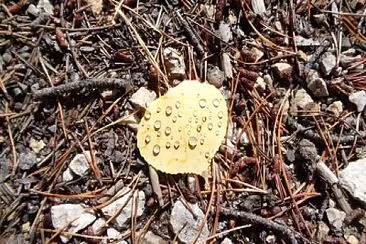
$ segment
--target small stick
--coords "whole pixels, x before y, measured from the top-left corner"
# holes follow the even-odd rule
[[[231,209],[225,208],[221,208],[221,209],[220,213],[226,216],[232,216],[254,225],[260,225],[269,229],[274,230],[280,233],[282,233],[289,239],[290,243],[294,244],[298,243],[293,232],[290,228],[284,225],[279,224],[273,221],[254,214],[252,213],[242,211],[238,211]]]
[[[83,89],[88,89],[88,90],[100,88],[122,88],[128,91],[132,87],[132,83],[131,78],[128,76],[124,78],[91,78],[76,82],[72,82],[53,87],[44,88],[33,93],[33,97],[36,99],[40,99],[48,97],[60,97],[65,95],[69,93],[76,93]]]

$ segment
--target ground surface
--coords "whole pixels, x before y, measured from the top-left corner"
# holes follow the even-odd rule
[[[171,242],[256,243],[366,243],[365,220],[365,140],[366,70],[364,66],[366,46],[365,1],[205,1],[80,1],[25,1],[2,1],[0,8],[0,213],[0,243],[107,243],[167,243]],[[212,161],[212,166],[205,175],[165,174],[149,166],[140,154],[136,140],[136,127],[150,102],[185,79],[207,81],[219,89],[226,99],[229,116],[226,138]]]

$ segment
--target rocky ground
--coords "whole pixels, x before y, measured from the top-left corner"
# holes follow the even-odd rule
[[[282,1],[260,0],[205,1],[169,0],[163,1],[21,0],[17,1],[2,1],[0,7],[0,236],[0,243],[286,243],[366,243],[366,142],[366,58],[366,4],[364,0],[340,1]],[[186,79],[206,81],[220,90],[227,102],[229,119],[224,142],[212,160],[212,167],[204,174],[166,174],[150,166],[141,155],[136,140],[138,124],[149,104]]]

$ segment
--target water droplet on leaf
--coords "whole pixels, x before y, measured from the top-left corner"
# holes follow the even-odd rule
[[[170,116],[172,113],[172,107],[171,106],[167,106],[166,109],[165,113],[166,113],[167,116]]]
[[[199,104],[199,105],[201,108],[205,108],[206,104],[206,100],[204,99],[200,99]]]
[[[160,146],[158,145],[154,145],[153,149],[153,153],[155,156],[159,154],[160,152]]]

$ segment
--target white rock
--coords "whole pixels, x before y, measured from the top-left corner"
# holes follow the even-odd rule
[[[355,92],[349,95],[349,101],[356,105],[358,113],[363,111],[366,104],[366,93],[363,89],[362,91]]]
[[[119,227],[122,227],[125,222],[132,217],[131,216],[132,211],[136,211],[132,207],[133,197],[130,197],[130,189],[128,188],[124,188],[120,191],[119,195],[124,195],[115,201],[103,208],[102,209],[103,213],[107,216],[109,217],[114,216],[118,211],[119,213],[115,219],[115,220]],[[144,210],[145,200],[145,195],[143,191],[139,191],[138,194],[138,205],[139,206],[134,206],[135,209],[137,207],[137,217],[141,216]],[[121,210],[122,206],[124,208]]]
[[[315,97],[326,97],[329,95],[325,81],[321,78],[319,76],[318,72],[315,70],[311,69],[308,74],[306,80],[307,86],[314,96]]]
[[[82,154],[77,154],[71,161],[69,165],[69,169],[75,174],[79,176],[84,176],[90,167],[88,162],[84,155],[84,154],[80,153]],[[86,155],[88,156],[89,160],[91,160],[91,156],[90,151],[85,151]]]
[[[319,67],[323,74],[324,75],[326,76],[330,74],[332,70],[336,65],[336,56],[329,52],[327,52],[322,55],[319,65]]]
[[[251,2],[253,11],[255,14],[259,14],[259,15],[264,13],[266,12],[266,8],[263,0],[252,0]]]
[[[96,220],[92,225],[92,230],[95,235],[97,235],[101,232],[106,228],[107,228],[106,223],[106,221],[102,218],[100,218]]]
[[[49,0],[39,0],[38,5],[37,3],[37,8],[40,9],[44,9],[44,10],[47,14],[52,15],[53,13],[53,6],[50,2]]]
[[[34,4],[30,4],[27,9],[26,12],[31,15],[35,17],[37,17],[39,15],[40,11],[41,10],[37,8]]]
[[[144,87],[141,87],[131,96],[130,101],[133,105],[138,106],[144,108],[148,107],[152,101],[153,102],[156,98],[156,93],[153,91],[151,91]]]
[[[222,244],[231,244],[234,242],[230,241],[232,240],[226,237],[221,243]]]
[[[271,88],[273,88],[273,81],[272,77],[268,74],[267,74],[263,76],[264,82]]]
[[[224,42],[229,42],[232,38],[232,32],[230,26],[230,24],[225,23],[221,21],[218,28],[217,33],[221,38]]]
[[[336,101],[334,102],[327,107],[326,111],[330,112],[331,113],[336,117],[338,117],[343,111],[343,105],[341,101]]]
[[[359,241],[354,235],[350,235],[349,237],[348,235],[347,242],[347,243],[352,244],[358,244],[359,242]]]
[[[119,237],[121,233],[116,230],[117,229],[112,228],[108,228],[107,231],[107,236],[111,238],[117,238]]]
[[[63,173],[63,174],[62,178],[64,182],[67,182],[73,180],[74,176],[72,172],[68,167]]]
[[[346,216],[346,213],[335,208],[328,208],[326,211],[327,216],[329,223],[334,230],[341,231],[342,229],[343,222]]]
[[[170,242],[166,241],[159,236],[155,234],[151,231],[149,231],[141,237],[140,242],[146,244],[167,244]]]
[[[184,79],[186,76],[186,69],[184,57],[180,52],[173,48],[169,47],[164,49],[163,53],[164,59],[164,63],[166,67],[169,79]]]
[[[32,149],[34,152],[38,153],[47,145],[42,141],[44,140],[39,140],[39,141],[33,138],[31,138],[29,144],[29,145]]]
[[[284,78],[292,73],[292,66],[290,64],[286,63],[276,63],[271,66],[274,71],[280,78]]]
[[[317,40],[311,38],[307,39],[299,35],[296,35],[294,39],[295,42],[297,46],[302,47],[310,47],[319,46],[321,43]]]
[[[229,79],[233,78],[233,67],[231,63],[231,59],[229,55],[226,53],[222,53],[221,56],[221,71],[222,69],[225,74],[225,76],[228,80]]]
[[[263,78],[259,76],[256,81],[254,86],[257,90],[264,91],[266,90],[266,83]]]
[[[96,218],[92,211],[88,210],[79,204],[60,204],[62,205],[51,206],[51,215],[52,223],[55,228],[59,230],[64,230],[65,227],[69,226],[67,230],[68,232],[75,233],[85,228],[93,222]],[[68,242],[71,236],[61,235],[60,238],[64,243]]]
[[[254,62],[258,62],[264,55],[264,53],[262,51],[255,47],[251,47],[249,50],[252,54],[254,58]]]
[[[170,219],[170,223],[175,234],[179,234],[178,235],[179,240],[183,243],[192,243],[196,235],[199,233],[201,225],[204,220],[205,216],[204,214],[197,204],[193,204],[187,203],[196,217],[196,219],[190,211],[186,208],[182,202],[178,200],[174,205],[171,214]],[[209,231],[206,223],[203,228],[201,233],[196,241],[201,241],[205,239],[209,236]]]
[[[362,203],[365,208],[366,204],[366,179],[365,175],[366,169],[366,158],[362,158],[360,159],[349,163],[349,164],[345,169],[341,170],[339,178],[339,182],[341,186],[345,189],[356,199],[362,202]]]
[[[300,110],[304,110],[306,106],[310,105],[309,104],[314,102],[310,95],[307,93],[305,89],[298,89],[295,94],[291,100],[290,104],[290,114],[295,115],[297,115]]]

